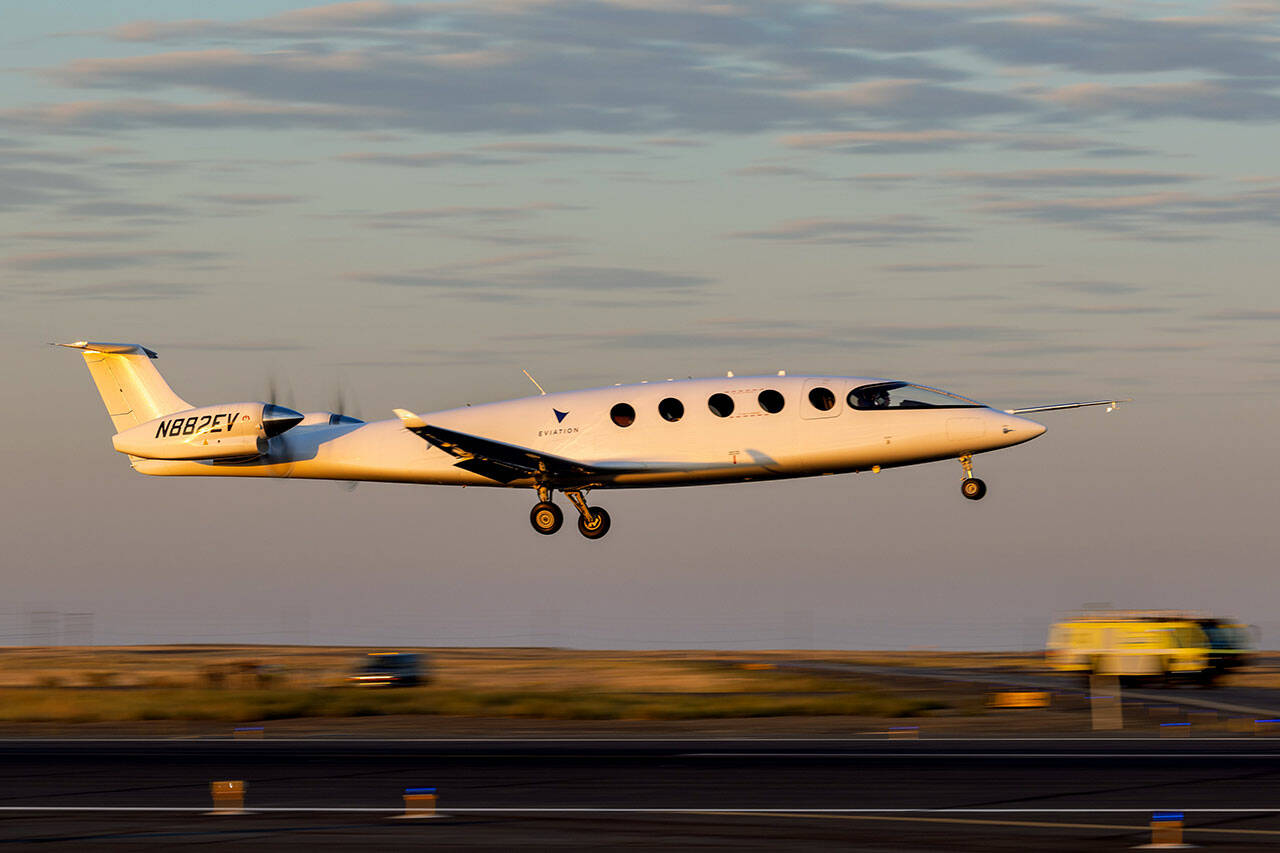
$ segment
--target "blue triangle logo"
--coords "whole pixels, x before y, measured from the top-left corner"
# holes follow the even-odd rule
[[[553,408],[553,413],[555,414],[558,423],[563,422],[564,418],[568,415],[568,412],[562,412]]]

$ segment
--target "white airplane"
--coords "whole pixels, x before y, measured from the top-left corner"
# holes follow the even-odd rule
[[[369,423],[337,412],[302,413],[270,402],[245,402],[196,407],[175,395],[152,363],[158,354],[138,344],[79,342],[57,345],[80,350],[116,428],[113,444],[139,473],[163,476],[242,476],[530,488],[538,493],[530,518],[535,531],[549,536],[562,528],[563,514],[551,498],[560,490],[579,512],[578,529],[588,539],[601,539],[610,529],[610,514],[585,500],[591,489],[701,485],[879,470],[955,458],[964,471],[963,497],[977,501],[987,493],[985,483],[972,475],[972,455],[1024,443],[1046,432],[1044,426],[1019,415],[1087,406],[1117,407],[1119,399],[997,410],[959,395],[902,381],[851,377],[774,375],[662,381],[548,394],[421,415],[395,408],[396,418]]]

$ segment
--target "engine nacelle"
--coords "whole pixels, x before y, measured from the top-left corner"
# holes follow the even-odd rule
[[[340,425],[356,425],[365,424],[363,420],[352,416],[333,412],[312,412],[305,414],[299,425],[303,426]]]
[[[304,416],[289,408],[267,403],[247,403],[223,404],[186,410],[164,416],[116,434],[112,439],[116,451],[133,456],[162,460],[190,460],[251,458],[266,454],[269,439],[298,424]]]

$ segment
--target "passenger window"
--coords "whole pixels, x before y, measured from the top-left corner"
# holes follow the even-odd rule
[[[631,405],[624,403],[618,403],[611,409],[610,416],[613,422],[620,427],[627,427],[633,424],[637,414]]]
[[[711,396],[708,400],[708,406],[712,413],[723,418],[728,417],[734,412],[734,403],[732,399],[729,395],[722,393],[718,393]]]
[[[785,407],[785,400],[782,394],[776,390],[768,389],[760,392],[758,396],[758,402],[761,409],[768,413],[778,413]]]
[[[835,395],[830,389],[823,387],[815,387],[810,390],[808,397],[811,404],[814,408],[820,411],[829,411],[834,407],[836,400]]]
[[[664,398],[658,405],[658,410],[661,417],[668,422],[677,422],[684,416],[684,407],[681,401],[675,398]]]

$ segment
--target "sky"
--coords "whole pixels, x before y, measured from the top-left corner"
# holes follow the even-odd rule
[[[0,390],[3,394],[0,642],[310,642],[638,647],[1022,648],[1038,645],[1054,615],[1085,605],[1204,608],[1260,625],[1265,646],[1280,644],[1280,583],[1276,581],[1280,311],[1275,285],[1280,203],[1280,2],[981,2],[857,3],[480,0],[476,2],[4,2],[0,99]],[[1044,438],[974,460],[991,492],[978,504],[960,498],[958,463],[814,480],[595,494],[615,520],[606,540],[534,534],[525,490],[142,478],[110,447],[110,424],[79,357],[44,344],[79,339],[144,343],[177,393],[199,404],[263,398],[273,384],[295,409],[328,410],[339,397],[365,419],[535,394],[522,369],[553,391],[659,378],[777,371],[912,379],[1001,406],[1132,396],[1124,408],[1044,414]]]

